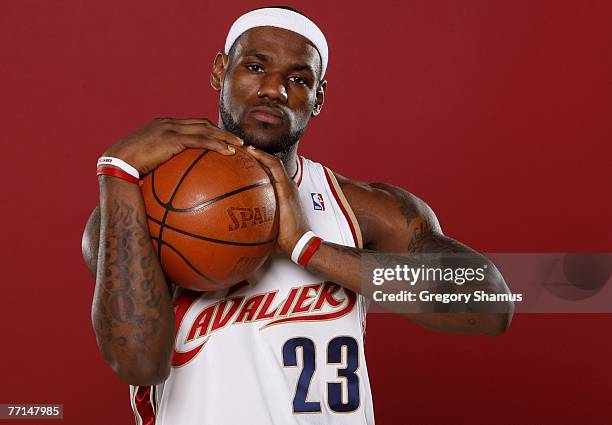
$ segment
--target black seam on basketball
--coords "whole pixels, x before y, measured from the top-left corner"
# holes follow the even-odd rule
[[[162,236],[165,225],[165,221],[169,212],[172,202],[185,178],[201,158],[202,158],[210,151],[206,150],[196,158],[189,166],[185,171],[179,180],[172,194],[166,207],[160,228],[158,236],[159,240],[163,241]],[[162,244],[158,244],[158,256],[161,262],[161,252]]]
[[[165,208],[166,206],[167,205],[163,202],[161,200],[158,196],[155,189],[155,172],[156,170],[155,169],[152,173],[151,177],[152,191],[154,198],[159,205]]]
[[[265,245],[271,243],[275,241],[275,239],[271,239],[266,241],[256,242],[236,242],[216,239],[188,232],[174,227],[169,225],[165,224],[165,228],[184,235],[197,239],[203,240],[208,242],[228,245],[237,246],[258,246]],[[149,215],[147,215],[147,218],[157,224],[161,225],[160,221]]]
[[[183,213],[194,212],[200,209],[204,208],[217,202],[232,196],[258,187],[272,184],[269,180],[265,180],[251,185],[242,187],[238,189],[231,191],[193,207],[183,209],[175,208],[169,205],[167,209],[173,212]]]
[[[182,254],[174,247],[170,244],[164,241],[154,237],[151,239],[155,241],[160,245],[164,245],[166,246],[177,254],[191,269],[201,277],[207,280],[216,285],[220,285],[215,280],[207,276],[198,270],[195,266],[190,263],[186,257]],[[160,260],[161,262],[161,257]]]

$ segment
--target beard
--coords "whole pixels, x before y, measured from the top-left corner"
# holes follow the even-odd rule
[[[305,132],[305,126],[293,132],[289,131],[283,134],[279,137],[266,143],[247,133],[242,125],[234,119],[228,109],[226,108],[223,95],[221,96],[220,103],[220,114],[221,120],[225,129],[243,140],[246,146],[252,145],[265,152],[276,156],[283,161],[288,156]],[[265,129],[272,126],[266,123],[260,123],[261,128]]]

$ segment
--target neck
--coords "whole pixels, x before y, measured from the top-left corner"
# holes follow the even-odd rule
[[[275,153],[274,154],[277,158],[281,160],[285,168],[287,174],[290,178],[294,176],[297,172],[298,167],[297,164],[297,153],[299,141],[287,149],[287,150]],[[224,126],[220,116],[219,115],[218,127],[223,130],[227,130]]]
[[[297,153],[299,142],[290,147],[287,151],[279,152],[274,155],[280,159],[283,163],[285,169],[288,176],[291,178],[296,174],[298,169],[297,162]]]

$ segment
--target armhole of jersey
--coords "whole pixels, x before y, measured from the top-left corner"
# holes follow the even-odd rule
[[[326,178],[331,190],[347,221],[351,231],[356,248],[363,248],[363,243],[361,231],[356,217],[341,188],[335,176],[331,170],[324,166]]]
[[[132,386],[132,393],[131,402],[135,417],[136,425],[155,425],[156,409],[156,386]]]
[[[363,248],[363,241],[360,227],[355,215],[342,190],[333,172],[327,167],[323,166],[329,186],[349,225],[354,241],[356,248]],[[362,295],[358,293],[360,308],[363,341],[365,345],[365,339],[366,317],[370,305],[370,301]]]
[[[303,158],[300,156],[298,156],[297,165],[297,169],[296,174],[293,179],[297,186],[299,187],[301,183],[303,175]]]

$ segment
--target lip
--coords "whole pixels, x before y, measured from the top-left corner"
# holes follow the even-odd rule
[[[283,121],[284,117],[284,113],[280,109],[272,107],[264,106],[259,106],[252,109],[250,113],[253,117],[259,121],[264,122],[271,124],[279,124]]]

